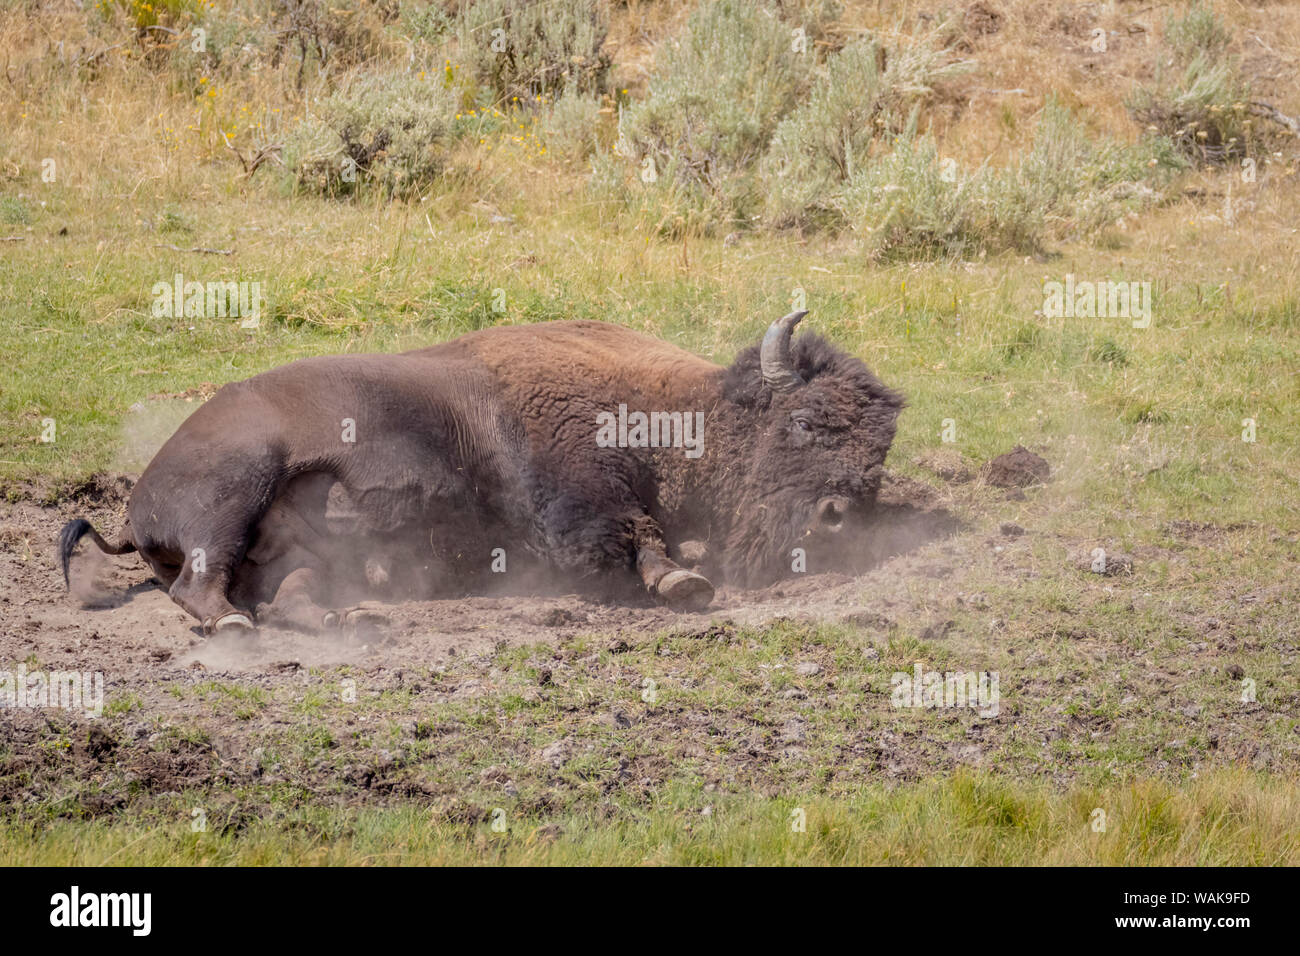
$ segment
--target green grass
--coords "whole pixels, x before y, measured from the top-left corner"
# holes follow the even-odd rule
[[[518,209],[516,227],[484,230],[472,212],[445,209],[435,236],[419,211],[404,206],[364,207],[301,199],[272,199],[255,210],[233,202],[189,212],[206,223],[195,244],[237,247],[233,258],[156,251],[134,220],[157,213],[103,211],[77,240],[18,244],[0,263],[0,285],[8,290],[0,324],[23,358],[7,370],[0,405],[0,481],[70,482],[118,465],[131,406],[154,395],[239,379],[300,356],[341,351],[392,351],[429,344],[488,324],[594,317],[646,329],[724,363],[787,307],[797,287],[813,312],[807,324],[862,356],[909,398],[892,461],[905,471],[912,456],[939,443],[943,419],[955,420],[960,452],[979,461],[1021,442],[1039,448],[1065,472],[1059,488],[1105,506],[1118,499],[1171,517],[1203,514],[1211,502],[1219,519],[1294,523],[1298,412],[1295,278],[1238,286],[1230,303],[1204,295],[1251,267],[1221,264],[1199,284],[1159,255],[1082,250],[1049,267],[1005,258],[958,271],[942,264],[865,268],[862,260],[760,239],[734,251],[707,240],[689,245],[690,268],[680,265],[683,249],[626,229],[605,227],[580,210]],[[1139,276],[1155,285],[1155,319],[1151,329],[1134,329],[1121,319],[1037,319],[1043,278],[1067,274]],[[258,331],[241,330],[233,320],[152,318],[149,288],[177,271],[194,278],[260,280],[272,304]],[[1244,418],[1257,420],[1257,443],[1240,441]],[[69,209],[42,212],[44,228],[67,220]],[[58,423],[55,443],[39,441],[47,417]],[[494,289],[504,290],[506,311],[492,312]]]
[[[1295,789],[1280,779],[1238,771],[1217,773],[1178,788],[1159,781],[1058,791],[1041,784],[1009,782],[989,775],[964,773],[895,788],[872,785],[843,800],[714,796],[684,792],[669,794],[642,812],[540,819],[487,808],[470,812],[476,819],[452,823],[416,806],[376,809],[275,806],[262,818],[218,808],[205,809],[206,832],[191,831],[194,796],[188,794],[144,818],[100,818],[89,823],[58,820],[42,825],[0,822],[0,853],[9,864],[74,865],[624,865],[1294,865],[1300,858],[1299,807]]]

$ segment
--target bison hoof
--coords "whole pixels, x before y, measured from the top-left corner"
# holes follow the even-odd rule
[[[215,621],[210,628],[210,633],[231,633],[250,632],[255,629],[253,621],[245,614],[236,612],[226,614]]]
[[[661,599],[674,606],[690,610],[702,610],[710,604],[714,596],[714,588],[708,580],[699,574],[683,569],[676,569],[665,574],[657,583],[656,592]]]
[[[367,608],[355,608],[344,612],[342,624],[345,633],[360,639],[365,639],[379,635],[385,632],[389,623],[388,615],[380,611]]]

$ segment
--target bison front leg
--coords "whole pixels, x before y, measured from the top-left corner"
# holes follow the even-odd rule
[[[704,610],[714,598],[714,587],[705,577],[678,565],[668,557],[662,533],[657,523],[647,516],[640,516],[634,522],[634,544],[636,551],[636,568],[647,589],[668,604],[690,610]]]
[[[582,578],[611,574],[624,574],[634,568],[648,591],[666,603],[688,609],[703,609],[712,599],[715,589],[705,577],[683,568],[669,558],[662,531],[640,503],[630,498],[614,508],[595,494],[589,496],[570,490],[553,496],[542,511],[542,524],[545,534],[541,549],[558,568]]]

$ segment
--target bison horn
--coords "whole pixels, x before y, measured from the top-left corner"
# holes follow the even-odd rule
[[[764,337],[760,348],[760,360],[763,383],[776,392],[786,392],[806,384],[793,366],[790,348],[792,335],[795,327],[808,311],[795,311],[772,323]]]

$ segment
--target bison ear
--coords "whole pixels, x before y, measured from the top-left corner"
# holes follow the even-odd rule
[[[760,364],[763,384],[778,393],[791,391],[807,384],[794,368],[791,356],[791,341],[794,329],[807,313],[807,310],[793,312],[772,323],[762,341],[760,349]]]

